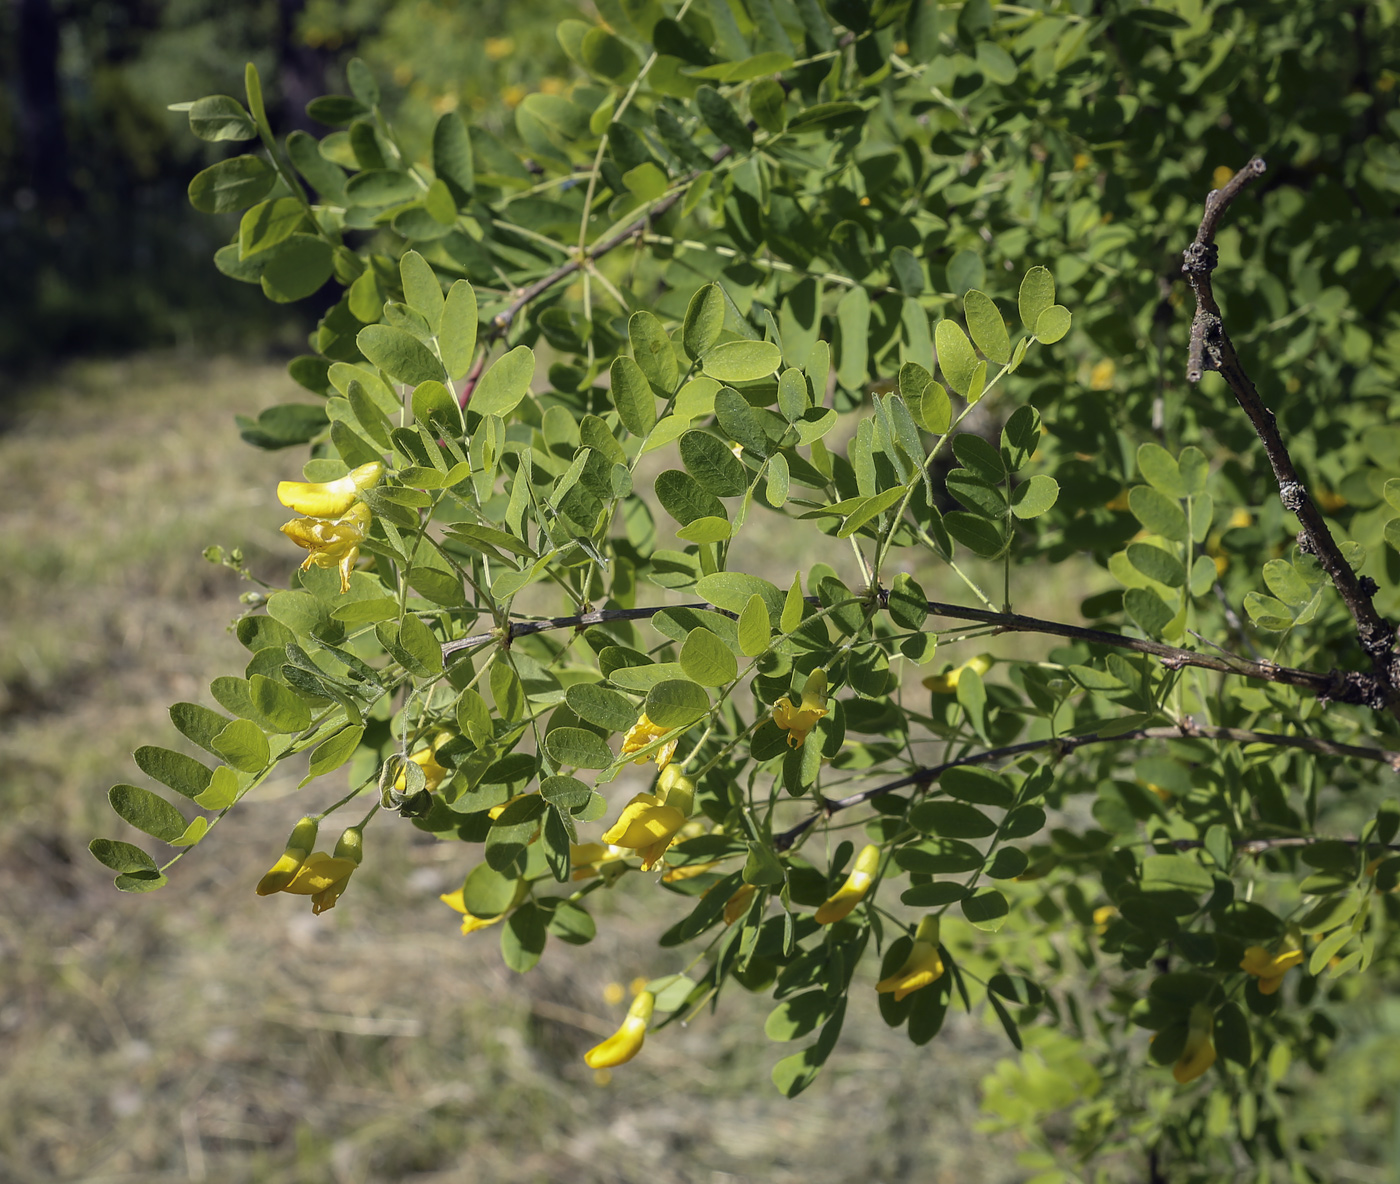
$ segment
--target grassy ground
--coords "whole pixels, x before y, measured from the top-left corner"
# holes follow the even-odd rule
[[[293,793],[245,805],[173,871],[171,887],[148,897],[121,896],[84,848],[91,835],[121,833],[104,797],[113,781],[143,780],[127,756],[140,743],[178,744],[164,709],[180,698],[207,702],[210,678],[241,669],[247,657],[224,627],[239,612],[237,578],[200,557],[206,544],[241,545],[256,568],[280,576],[294,559],[276,532],[275,479],[294,475],[300,456],[258,453],[238,441],[230,417],[299,396],[279,366],[158,356],[71,367],[12,401],[0,455],[0,863],[0,1181],[256,1181],[261,1184],[379,1181],[657,1182],[909,1180],[970,1184],[1016,1179],[1015,1144],[975,1134],[977,1083],[1006,1048],[1001,1037],[958,1015],[935,1044],[918,1050],[880,1024],[872,996],[853,1005],[837,1057],[807,1095],[789,1103],[767,1081],[772,1063],[791,1049],[761,1037],[765,1001],[730,992],[714,1015],[654,1037],[639,1059],[600,1085],[579,1055],[619,1021],[623,1005],[604,1002],[607,984],[680,969],[684,952],[658,951],[652,939],[672,918],[619,891],[595,945],[551,947],[539,969],[521,978],[501,967],[494,930],[464,938],[436,895],[459,884],[469,858],[405,826],[377,828],[375,857],[336,910],[316,919],[302,897],[255,898],[251,889],[305,804]],[[804,567],[814,559],[774,552],[775,562]]]

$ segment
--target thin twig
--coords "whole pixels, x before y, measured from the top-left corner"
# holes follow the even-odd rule
[[[1186,378],[1193,383],[1200,381],[1205,368],[1219,371],[1254,426],[1273,470],[1284,507],[1300,519],[1299,548],[1315,556],[1331,580],[1355,621],[1359,640],[1375,671],[1372,676],[1354,672],[1345,676],[1353,685],[1350,702],[1361,702],[1375,709],[1388,709],[1400,718],[1400,660],[1394,652],[1395,629],[1373,606],[1375,583],[1368,577],[1359,577],[1347,562],[1295,468],[1270,409],[1265,406],[1224,329],[1222,315],[1213,293],[1211,275],[1219,259],[1214,237],[1225,210],[1248,182],[1264,173],[1266,165],[1256,156],[1221,189],[1211,191],[1206,198],[1204,214],[1194,242],[1185,249],[1182,269],[1195,294],[1198,307],[1192,322]]]
[[[1050,749],[1059,757],[1067,756],[1079,748],[1091,745],[1146,740],[1212,739],[1244,744],[1252,743],[1307,750],[1319,754],[1377,761],[1388,764],[1394,772],[1400,772],[1400,752],[1368,747],[1340,744],[1317,737],[1254,732],[1242,729],[1198,726],[1188,719],[1177,726],[1136,729],[1108,736],[1093,734],[1035,740],[967,755],[938,765],[923,767],[903,777],[842,798],[824,800],[820,809],[790,829],[774,837],[774,847],[780,851],[785,850],[816,823],[844,810],[892,792],[913,786],[927,787],[952,768],[1010,761],[1028,753]]]

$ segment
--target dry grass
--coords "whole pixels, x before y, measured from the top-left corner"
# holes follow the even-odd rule
[[[0,1181],[227,1182],[492,1181],[655,1182],[917,1180],[963,1184],[1015,1179],[1014,1146],[972,1133],[977,1081],[1006,1049],[1001,1038],[960,1016],[934,1045],[918,1050],[881,1025],[872,998],[858,991],[835,1062],[804,1097],[789,1103],[770,1087],[768,1069],[786,1051],[760,1036],[768,1002],[731,991],[714,1016],[655,1036],[641,1057],[600,1086],[578,1055],[621,1018],[602,998],[606,983],[681,969],[684,952],[658,951],[652,939],[671,919],[634,890],[612,894],[593,946],[551,946],[538,970],[519,978],[501,967],[493,930],[463,938],[435,895],[458,884],[471,856],[404,826],[376,828],[370,861],[336,911],[315,919],[300,897],[255,898],[250,889],[304,805],[294,794],[244,806],[173,870],[171,887],[148,897],[121,896],[83,847],[92,833],[120,833],[104,799],[108,784],[139,776],[126,754],[139,743],[176,744],[164,710],[175,699],[205,700],[210,677],[242,668],[246,656],[223,627],[238,611],[236,578],[200,558],[205,544],[241,545],[257,568],[279,575],[294,561],[278,543],[272,484],[300,464],[300,456],[256,453],[237,440],[230,418],[299,395],[277,366],[158,357],[72,367],[16,404],[0,448],[4,508],[0,538],[0,894]],[[770,552],[775,563],[810,564],[783,542]]]

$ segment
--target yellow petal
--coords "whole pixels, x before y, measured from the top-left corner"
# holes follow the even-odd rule
[[[933,983],[944,973],[944,965],[936,945],[916,940],[909,956],[898,971],[877,983],[877,993],[893,993],[897,1002],[909,994]]]
[[[832,924],[845,918],[868,892],[873,883],[875,873],[878,869],[880,854],[879,847],[868,843],[859,853],[851,871],[842,887],[820,906],[814,917],[819,924]]]
[[[293,880],[307,858],[308,852],[302,849],[288,848],[273,867],[261,878],[255,890],[258,895],[263,896],[285,890]]]
[[[643,991],[632,1001],[627,1017],[616,1033],[586,1053],[584,1059],[587,1066],[594,1069],[612,1068],[630,1061],[642,1049],[648,1024],[652,1015],[655,1001],[652,992]]]
[[[292,894],[311,895],[322,892],[349,877],[357,865],[349,859],[338,859],[325,852],[316,852],[306,859],[293,879],[283,890]]]

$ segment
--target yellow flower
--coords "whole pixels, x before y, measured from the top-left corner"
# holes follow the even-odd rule
[[[640,793],[630,800],[615,823],[602,837],[602,842],[635,851],[642,857],[641,870],[650,871],[660,862],[666,850],[685,823],[693,803],[694,783],[672,766],[664,770],[658,785],[662,795]]]
[[[270,870],[261,878],[255,890],[258,895],[265,896],[284,890],[292,881],[310,854],[314,846],[318,830],[318,820],[311,816],[305,816],[297,823],[287,841],[283,854]]]
[[[787,695],[778,699],[773,708],[773,721],[788,733],[787,744],[794,749],[802,747],[807,736],[821,718],[829,712],[825,704],[827,679],[824,669],[817,669],[808,676],[804,685],[800,707],[795,707]]]
[[[991,667],[994,661],[993,656],[984,653],[976,656],[959,666],[940,675],[931,676],[923,680],[923,686],[936,693],[947,694],[955,693],[963,671],[973,669],[979,676],[986,673]]]
[[[670,729],[654,724],[644,711],[636,723],[626,732],[619,757],[626,757],[647,747],[665,735]],[[678,740],[677,736],[655,751],[655,757],[658,767],[664,769],[672,759]],[[635,764],[644,764],[649,759],[646,754],[634,760]]]
[[[1205,1004],[1196,1004],[1192,1009],[1187,1039],[1181,1055],[1173,1068],[1173,1076],[1178,1083],[1187,1084],[1204,1074],[1216,1061],[1216,1051],[1213,1044],[1213,1012]]]
[[[1118,915],[1118,909],[1110,904],[1096,908],[1093,912],[1092,917],[1097,935],[1102,935],[1106,932],[1112,919]]]
[[[911,952],[898,970],[878,983],[876,989],[879,994],[893,993],[897,1002],[909,994],[931,984],[941,977],[945,968],[939,952],[939,919],[935,916],[927,916],[920,922]]]
[[[626,865],[620,862],[632,854],[631,850],[608,843],[590,842],[570,845],[571,879],[581,880],[599,876],[612,871],[626,871]]]
[[[1240,964],[1241,969],[1258,978],[1258,988],[1261,994],[1270,995],[1277,992],[1287,971],[1303,962],[1303,951],[1299,948],[1293,948],[1291,942],[1286,942],[1285,948],[1276,954],[1272,954],[1263,946],[1248,947]]]
[[[367,535],[372,513],[364,503],[356,503],[341,517],[333,521],[310,517],[295,519],[280,528],[295,544],[311,552],[301,566],[303,571],[313,565],[325,568],[338,568],[340,575],[340,590],[342,594],[349,592],[349,576],[358,557],[360,544]]]
[[[483,46],[486,55],[490,61],[498,61],[510,56],[515,50],[515,41],[509,37],[489,37],[484,40]]]
[[[316,852],[309,856],[297,871],[293,879],[280,890],[293,894],[312,896],[313,913],[318,915],[334,906],[348,884],[349,878],[362,859],[362,833],[359,828],[349,828],[343,833],[332,854]]]
[[[1235,176],[1235,171],[1228,166],[1224,165],[1220,165],[1213,170],[1212,177],[1212,181],[1214,188],[1222,188]]]
[[[755,885],[749,884],[742,884],[731,896],[724,906],[723,915],[726,926],[731,926],[747,913],[753,898],[757,890]]]
[[[452,776],[452,771],[439,764],[435,758],[435,752],[451,739],[451,733],[442,732],[435,737],[430,745],[411,754],[407,759],[420,766],[425,774],[425,788],[429,793],[437,790],[444,780]],[[395,783],[395,789],[405,793],[407,786],[407,772],[401,771]]]
[[[879,865],[880,853],[878,846],[872,844],[864,846],[857,856],[851,871],[842,887],[822,904],[814,915],[819,924],[832,924],[846,917],[865,896],[874,882],[874,877]]]
[[[1089,386],[1092,391],[1103,391],[1112,389],[1114,379],[1116,372],[1116,365],[1112,359],[1103,359],[1096,363],[1091,370]]]
[[[375,486],[384,474],[385,466],[380,462],[372,462],[360,466],[341,478],[327,482],[300,482],[284,481],[279,483],[277,493],[279,502],[298,513],[317,518],[338,518],[345,514],[360,498],[364,491]]]
[[[586,1065],[593,1069],[613,1068],[630,1061],[642,1049],[648,1024],[653,1014],[655,998],[651,992],[643,991],[635,997],[621,1026],[613,1035],[587,1052],[584,1057]]]

